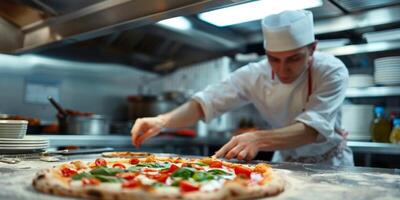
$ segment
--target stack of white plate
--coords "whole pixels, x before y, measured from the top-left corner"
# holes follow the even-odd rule
[[[349,132],[348,139],[351,140],[360,140],[367,141],[371,139],[370,125],[372,121],[373,117],[373,111],[374,105],[343,105],[342,108],[341,118],[341,122],[342,128]]]
[[[375,70],[374,74],[375,82],[376,84],[387,85],[400,85],[400,56],[395,56],[391,57],[385,57],[377,59],[374,62],[375,66]]]
[[[0,120],[0,138],[23,138],[26,134],[28,123],[28,121],[24,120]]]
[[[22,139],[2,138],[0,138],[0,153],[5,153],[3,154],[12,153],[28,153],[44,151],[45,149],[49,147],[49,141],[47,138],[35,136],[26,136]]]

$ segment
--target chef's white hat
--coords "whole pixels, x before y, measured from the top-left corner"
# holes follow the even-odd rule
[[[313,16],[310,11],[302,10],[296,10],[292,11],[284,11],[280,13],[272,15],[267,16],[262,19],[262,28],[264,39],[264,48],[269,51],[284,51],[291,50],[302,47],[311,43],[315,41],[314,31],[313,24]]]

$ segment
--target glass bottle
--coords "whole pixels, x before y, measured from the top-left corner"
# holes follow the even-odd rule
[[[396,144],[400,144],[400,118],[395,118],[393,121],[393,127],[390,137],[390,142]]]
[[[379,106],[376,106],[374,110],[375,116],[371,124],[372,141],[377,142],[389,143],[389,139],[391,132],[391,125],[389,121],[384,117],[384,108]]]

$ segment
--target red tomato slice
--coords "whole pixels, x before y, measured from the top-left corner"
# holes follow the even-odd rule
[[[222,168],[222,162],[220,161],[212,161],[209,166],[209,167],[214,168]]]
[[[64,168],[63,169],[62,167],[61,172],[64,177],[70,177],[78,173],[77,172],[77,171],[70,169],[66,167]]]
[[[174,164],[172,164],[169,169],[169,172],[172,173],[179,169],[180,167]]]
[[[234,169],[236,175],[242,175],[246,177],[246,178],[250,178],[250,177],[252,170],[249,168],[242,166],[236,166]]]
[[[158,169],[149,168],[145,168],[144,167],[143,172],[158,172]]]
[[[135,180],[130,180],[126,182],[125,181],[122,185],[123,188],[133,188],[141,186],[143,184],[138,180],[133,179]]]
[[[147,177],[158,181],[159,182],[165,183],[169,176],[168,174],[157,174],[153,175],[147,175]]]
[[[95,178],[84,178],[86,177],[82,178],[82,184],[85,185],[98,185],[102,182],[101,181]]]
[[[107,166],[107,161],[106,160],[101,158],[97,158],[95,161],[95,165],[99,167],[102,166]]]
[[[185,192],[189,192],[198,191],[200,187],[197,185],[195,185],[191,183],[188,181],[187,181],[184,180],[180,182],[179,186],[181,191]]]
[[[115,168],[126,169],[126,168],[123,164],[119,163],[116,163],[111,167]]]
[[[135,178],[135,177],[139,175],[138,173],[128,172],[124,173],[120,173],[116,174],[116,176],[122,178],[126,180],[131,180]]]
[[[130,164],[135,165],[139,163],[140,161],[140,160],[136,158],[132,158],[131,160],[130,158]]]

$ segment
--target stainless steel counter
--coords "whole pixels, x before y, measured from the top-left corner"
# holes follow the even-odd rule
[[[56,147],[70,145],[93,147],[132,147],[130,136],[124,135],[101,135],[97,136],[93,135],[42,135],[45,137],[49,138],[51,147]],[[218,137],[198,138],[172,137],[169,137],[156,137],[144,142],[143,147],[154,147],[159,146],[166,148],[184,146],[196,146],[202,149],[202,155],[208,155],[208,146],[221,146],[229,140],[223,137],[219,138]],[[350,141],[347,143],[355,153],[381,154],[400,155],[400,145],[381,143]]]
[[[354,199],[358,200],[381,199],[397,199],[400,195],[400,171],[395,169],[366,168],[354,167],[339,168],[306,164],[276,163],[271,165],[276,169],[277,173],[284,177],[286,184],[285,191],[276,197],[268,198],[269,199],[283,199],[300,200],[305,199],[309,200],[320,199],[328,200],[332,199]],[[31,159],[25,160],[17,164],[10,164],[0,163],[0,185],[2,188],[0,191],[0,199],[10,199],[17,200],[34,199],[57,200],[74,199],[49,195],[36,192],[31,185],[31,181],[35,173],[41,169],[50,167],[61,163],[58,162],[54,163],[44,162],[39,160]],[[65,156],[66,161],[79,159],[82,160],[92,160],[101,155],[97,154],[83,155]],[[253,161],[251,164],[257,163],[262,161]]]

